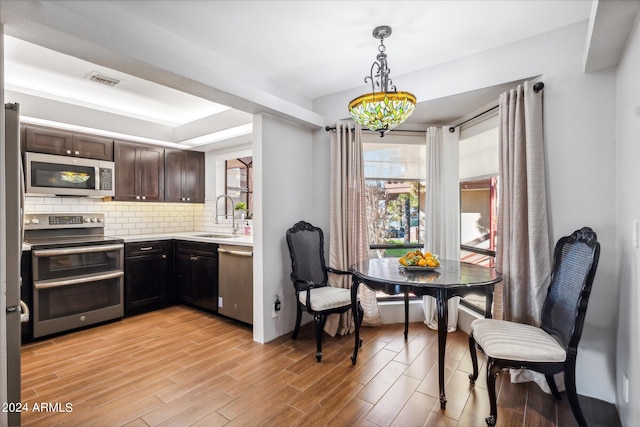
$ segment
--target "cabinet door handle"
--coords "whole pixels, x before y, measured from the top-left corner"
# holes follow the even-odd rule
[[[71,150],[66,150],[66,154],[70,154],[68,155],[72,154],[72,151]]]
[[[187,201],[190,201],[190,198],[186,198]]]
[[[168,258],[167,257],[167,255],[166,254],[162,254],[161,258],[162,257],[164,259]]]
[[[74,151],[76,152],[73,154],[78,155],[80,154],[79,151]]]
[[[198,257],[196,256],[191,256],[191,261],[197,261],[198,259]]]
[[[136,200],[140,200],[140,196],[136,196]]]
[[[142,200],[146,200],[146,196],[142,196],[142,198],[141,196]]]
[[[151,246],[149,247],[141,247],[140,250],[142,251],[146,251],[151,250],[154,248]]]

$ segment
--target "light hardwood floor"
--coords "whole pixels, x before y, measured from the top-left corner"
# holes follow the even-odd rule
[[[477,385],[470,387],[468,377],[471,366],[466,333],[449,333],[446,353],[447,409],[441,411],[438,400],[436,333],[420,323],[411,324],[408,341],[403,340],[402,325],[387,325],[377,328],[363,328],[364,343],[355,366],[351,364],[353,337],[323,337],[323,362],[316,363],[313,329],[307,324],[294,342],[288,335],[263,345],[253,342],[250,328],[183,306],[177,306],[25,345],[22,350],[22,398],[30,410],[21,415],[24,426],[322,426],[483,426],[489,409],[483,365]],[[533,384],[515,385],[505,381],[500,383],[498,426],[575,426],[567,401],[557,403]]]

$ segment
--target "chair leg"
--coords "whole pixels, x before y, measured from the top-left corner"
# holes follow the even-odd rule
[[[316,355],[317,362],[321,362],[322,354],[321,348],[322,344],[321,343],[322,339],[323,329],[325,323],[326,315],[317,314],[314,316],[316,331],[317,352]]]
[[[562,398],[559,392],[553,375],[545,375],[546,380],[552,393],[554,397],[557,401],[562,401]]]
[[[301,307],[299,303],[297,303],[297,310],[296,321],[294,331],[292,337],[293,340],[297,339],[297,336],[299,332],[301,320],[301,316],[302,312]]]
[[[478,367],[477,354],[476,343],[472,333],[469,337],[469,350],[471,358],[472,363],[472,367],[473,371],[469,375],[470,382],[473,386],[478,377]]]
[[[565,388],[571,409],[579,426],[587,426],[587,423],[582,412],[576,389],[575,376],[575,359],[571,360],[568,360],[565,366],[564,374],[565,384]]]
[[[495,390],[496,382],[496,377],[499,372],[500,368],[494,364],[493,358],[489,358],[487,362],[487,387],[490,403],[490,415],[485,420],[488,426],[493,426],[497,423],[497,405],[496,388]]]

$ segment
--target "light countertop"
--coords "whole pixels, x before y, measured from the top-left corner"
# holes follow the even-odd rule
[[[234,236],[228,234],[202,231],[200,232],[161,233],[153,234],[146,234],[126,236],[119,236],[127,243],[147,241],[158,240],[167,240],[172,239],[198,242],[223,244],[253,247],[253,236],[238,235]],[[207,237],[212,235],[221,236],[226,236],[224,237]]]
[[[179,233],[161,233],[145,234],[126,236],[118,236],[127,243],[162,240],[173,240],[171,239],[199,242],[208,243],[212,243],[252,247],[253,245],[253,236],[238,235],[234,236],[225,233],[205,232],[181,232]],[[31,250],[30,244],[22,244],[22,250],[27,251]],[[207,237],[212,235],[219,236],[225,237]]]

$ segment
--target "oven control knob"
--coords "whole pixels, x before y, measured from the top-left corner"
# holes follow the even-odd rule
[[[31,223],[31,220],[29,218],[25,218],[24,220],[24,224],[26,224],[27,225]]]
[[[103,219],[101,218],[97,218],[97,222],[99,223],[103,222]]]
[[[86,322],[86,315],[85,317],[84,315],[80,317],[80,321],[84,322],[85,320]]]
[[[35,218],[34,217],[31,221],[32,224],[37,224],[39,223],[39,219]]]
[[[87,217],[86,217],[82,220],[86,223],[89,223],[90,221],[91,220]]]
[[[97,221],[96,218],[92,218],[89,220],[93,223],[95,223]]]

